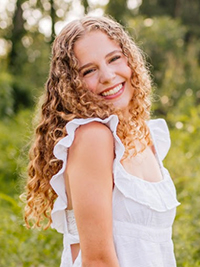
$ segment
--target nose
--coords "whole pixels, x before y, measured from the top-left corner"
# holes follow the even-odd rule
[[[113,69],[106,65],[105,65],[101,68],[99,78],[100,83],[104,84],[109,83],[114,79],[115,75],[115,73]]]

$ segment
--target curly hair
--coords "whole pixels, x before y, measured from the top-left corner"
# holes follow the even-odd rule
[[[85,118],[98,117],[103,119],[112,114],[117,114],[119,118],[117,133],[125,147],[125,153],[124,157],[127,157],[130,149],[135,149],[135,154],[137,153],[134,140],[140,140],[143,145],[143,149],[151,143],[150,133],[145,121],[149,119],[151,102],[150,100],[151,86],[151,79],[143,54],[129,35],[120,24],[108,17],[87,17],[71,22],[66,26],[56,38],[53,44],[50,70],[40,110],[40,120],[36,129],[33,143],[29,153],[28,179],[26,189],[25,221],[28,228],[31,224],[35,227],[40,227],[42,222],[46,217],[47,223],[44,228],[49,228],[51,221],[51,211],[53,207],[53,203],[57,196],[50,184],[50,179],[62,168],[62,161],[56,159],[53,153],[53,149],[56,143],[67,134],[65,124],[75,118]],[[134,88],[133,96],[129,106],[130,116],[128,120],[124,119],[121,112],[100,96],[93,93],[86,88],[81,79],[78,69],[78,61],[73,52],[75,42],[87,33],[93,31],[100,31],[104,33],[121,47],[123,53],[128,60],[128,64],[132,71],[131,83]]]

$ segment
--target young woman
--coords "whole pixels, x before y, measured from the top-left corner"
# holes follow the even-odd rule
[[[35,140],[30,152],[29,178],[27,184],[27,203],[25,213],[25,218],[28,226],[30,220],[35,219],[35,226],[39,226],[45,216],[48,221],[47,228],[52,222],[52,227],[64,235],[64,248],[60,267],[176,267],[171,236],[171,229],[178,203],[174,186],[169,174],[162,164],[170,146],[170,139],[168,129],[163,119],[150,120],[150,104],[151,82],[141,51],[118,23],[107,17],[96,18],[86,17],[69,23],[55,39],[53,47],[50,73],[46,86],[46,90],[41,108],[41,118],[36,130]]]

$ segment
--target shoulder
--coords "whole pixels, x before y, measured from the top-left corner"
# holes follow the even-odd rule
[[[80,152],[80,153],[84,151],[85,156],[98,154],[100,156],[103,154],[108,155],[108,156],[113,154],[114,146],[114,138],[112,133],[110,129],[105,125],[99,122],[94,121],[78,127],[75,133],[75,136],[74,141],[70,149],[72,151]]]
[[[99,122],[91,122],[89,123],[84,125],[78,126],[80,127],[76,130],[75,137],[75,141],[81,141],[84,139],[85,142],[90,143],[102,143],[113,142],[113,135],[110,129],[105,125]]]

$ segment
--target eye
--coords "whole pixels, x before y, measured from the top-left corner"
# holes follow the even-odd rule
[[[93,72],[94,70],[95,72],[95,68],[91,68],[93,69],[88,69],[84,71],[83,72],[83,76],[85,76]]]
[[[115,56],[111,58],[109,62],[111,63],[121,58],[121,55],[115,55]]]

